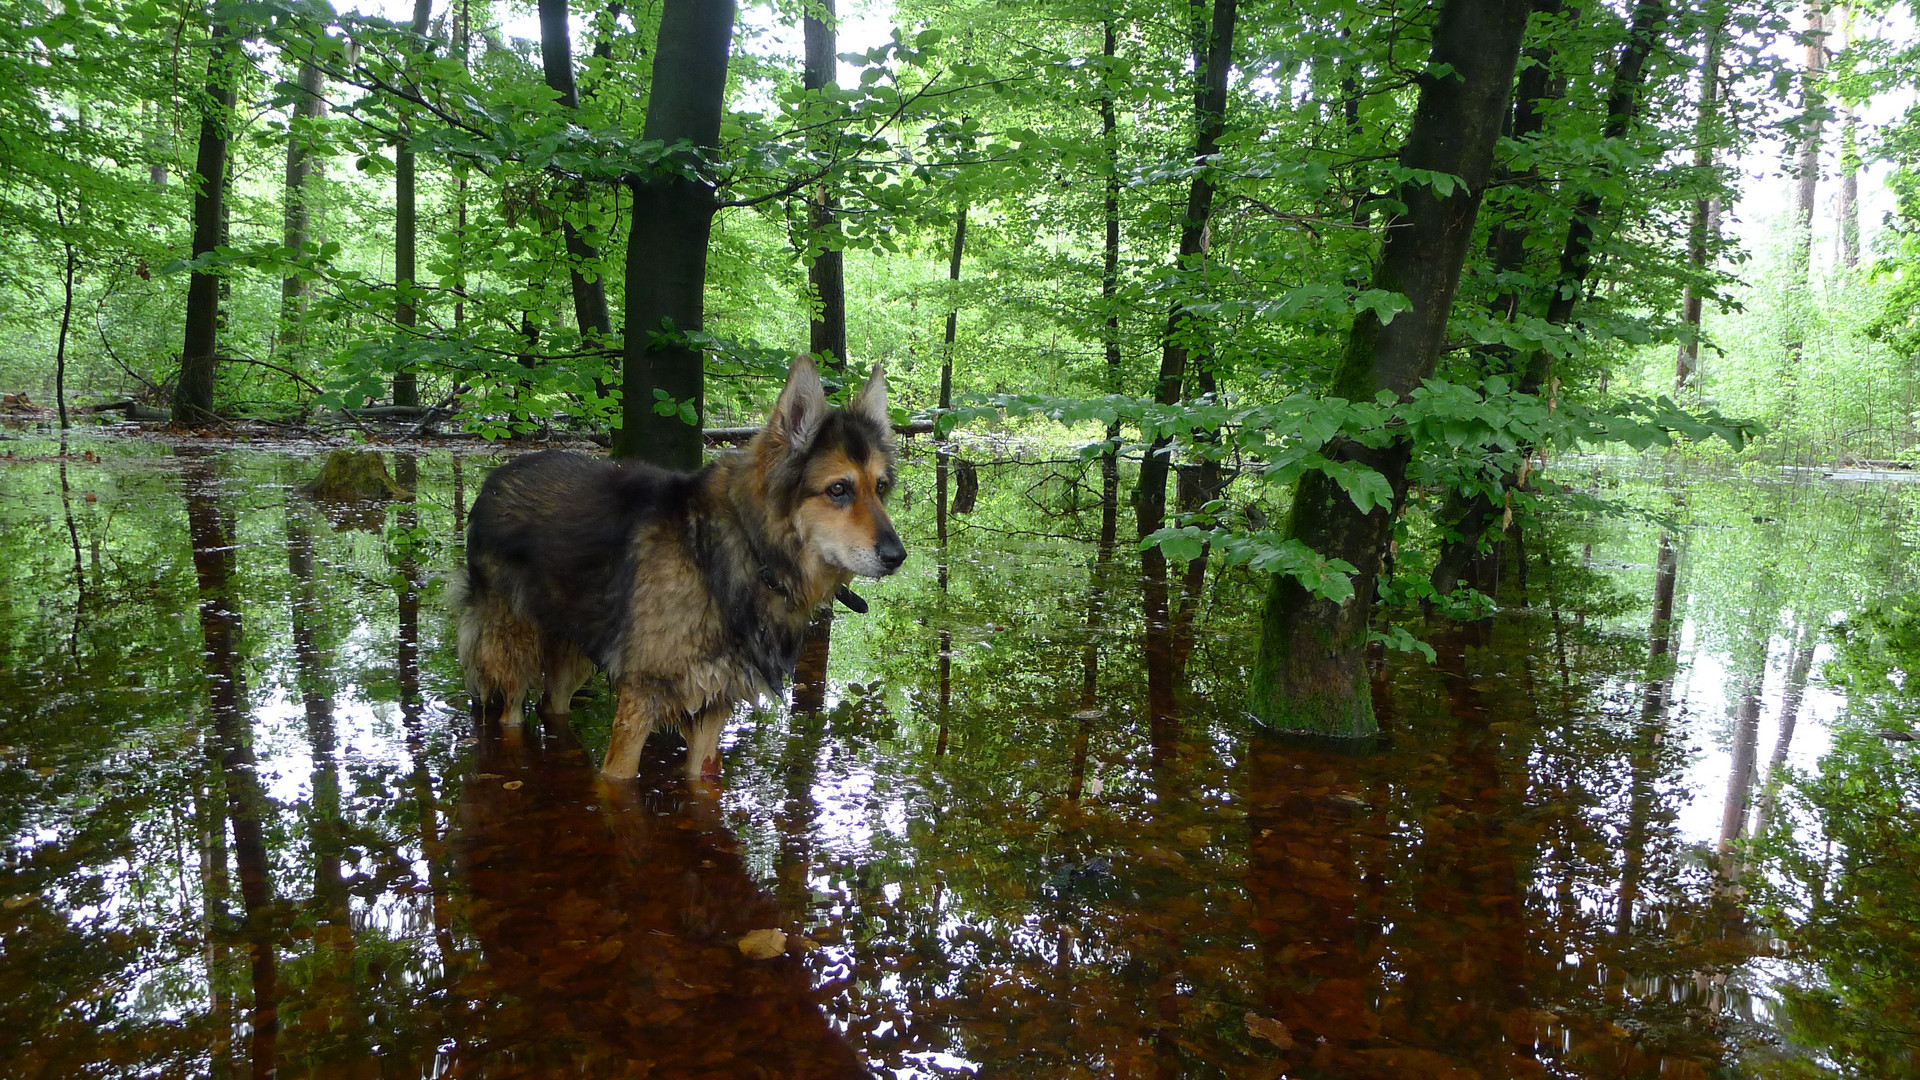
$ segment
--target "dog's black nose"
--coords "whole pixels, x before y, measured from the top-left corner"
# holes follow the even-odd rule
[[[896,534],[889,534],[880,538],[876,545],[876,552],[886,572],[890,574],[899,568],[907,558],[907,552]]]

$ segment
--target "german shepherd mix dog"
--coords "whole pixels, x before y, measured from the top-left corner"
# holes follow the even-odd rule
[[[596,666],[608,672],[616,695],[616,720],[602,773],[611,779],[635,776],[645,738],[657,727],[680,727],[687,737],[689,780],[718,776],[721,728],[737,702],[777,693],[793,670],[811,614],[857,575],[881,578],[897,570],[907,555],[883,504],[896,478],[886,383],[879,364],[846,410],[830,410],[811,359],[797,358],[768,421],[748,444],[691,474],[556,450],[515,459],[491,473],[474,502],[467,539],[467,583],[453,598],[459,617],[458,652],[478,707],[503,699],[502,724],[519,725],[529,693],[544,688],[543,709],[560,717]]]

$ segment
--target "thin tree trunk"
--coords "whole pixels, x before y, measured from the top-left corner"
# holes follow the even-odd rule
[[[613,455],[686,470],[699,466],[703,452],[704,352],[683,336],[704,329],[704,278],[716,194],[708,180],[663,170],[629,180],[633,194],[626,271],[622,428],[613,442]],[[685,141],[696,148],[679,163],[693,172],[704,172],[703,160],[718,141],[734,15],[733,0],[664,0],[643,139],[671,145]],[[691,405],[690,420],[679,413],[683,405]]]
[[[58,334],[56,356],[56,402],[60,428],[63,432],[70,427],[65,394],[66,355],[74,302],[74,292],[77,263],[76,248],[69,231],[71,224],[67,218],[63,202],[56,196],[55,203],[56,218],[62,232],[62,244],[64,255],[63,296],[62,317]]]
[[[205,104],[202,112],[196,163],[198,187],[194,196],[192,254],[197,261],[219,247],[223,231],[227,185],[227,135],[234,99],[232,67],[237,45],[232,28],[223,21],[211,23]],[[183,426],[201,424],[217,419],[213,409],[213,395],[218,363],[221,276],[198,265],[190,274],[180,372],[173,400],[174,422]]]
[[[308,253],[311,228],[311,181],[324,165],[314,152],[314,124],[327,115],[322,69],[310,58],[300,64],[296,78],[296,97],[289,128],[285,170],[283,222],[284,245],[296,259]],[[297,272],[283,278],[281,315],[284,343],[297,349],[303,336],[301,324],[307,308],[308,280]]]
[[[1722,48],[1726,32],[1727,10],[1725,4],[1716,4],[1709,24],[1700,74],[1695,134],[1694,163],[1697,183],[1708,183],[1712,178],[1719,146]],[[1683,391],[1699,369],[1698,342],[1703,314],[1703,298],[1697,285],[1689,284],[1683,291],[1682,330],[1676,358],[1675,395]],[[1711,246],[1717,238],[1717,200],[1704,194],[1693,203],[1689,234],[1689,262],[1696,277],[1703,277],[1709,265]]]
[[[1655,45],[1655,36],[1669,15],[1665,0],[1641,0],[1635,7],[1627,42],[1616,63],[1601,136],[1609,142],[1627,136],[1636,119],[1647,66]],[[1570,322],[1591,271],[1593,244],[1605,205],[1599,191],[1589,189],[1578,198],[1560,258],[1558,280],[1547,302],[1546,321],[1553,326],[1565,326]],[[1488,492],[1482,491],[1471,497],[1469,510],[1456,518],[1429,584],[1441,594],[1452,592],[1479,555],[1482,537],[1495,521],[1504,521],[1504,507],[1496,505]],[[1542,348],[1529,356],[1516,389],[1523,393],[1538,394],[1549,389],[1552,378],[1552,355]],[[1517,472],[1503,477],[1502,490],[1511,490],[1522,482]],[[1497,582],[1497,559],[1491,572],[1482,567],[1480,578]]]
[[[1217,152],[1223,131],[1237,8],[1235,0],[1214,0],[1212,18],[1205,33],[1198,31],[1200,0],[1189,0],[1195,23],[1195,101],[1197,134],[1193,159],[1204,166]],[[1178,298],[1171,308],[1163,337],[1163,353],[1155,385],[1155,402],[1172,406],[1182,398],[1189,358],[1187,340],[1192,314],[1188,302]],[[1167,478],[1170,470],[1171,438],[1162,434],[1153,440],[1141,468],[1137,484],[1137,532],[1143,538],[1160,529],[1165,523]],[[1196,274],[1203,266],[1210,242],[1209,228],[1215,192],[1213,180],[1202,171],[1191,182],[1183,221],[1176,269]],[[1156,548],[1143,553],[1150,567],[1157,564],[1164,579],[1164,558]]]
[[[411,127],[403,116],[400,139],[396,152],[396,205],[395,272],[397,295],[396,322],[402,329],[400,349],[410,349],[413,344],[411,331],[418,324],[415,299],[417,236],[417,193],[416,160],[411,145]],[[397,406],[415,406],[419,405],[416,374],[403,358],[392,380],[392,403]],[[431,0],[415,0],[410,32],[417,38],[424,38],[431,13]]]
[[[1792,250],[1798,276],[1803,283],[1810,282],[1812,233],[1824,127],[1820,114],[1825,105],[1824,71],[1827,53],[1825,12],[1820,0],[1811,0],[1807,7],[1807,41],[1801,87],[1801,102],[1804,124],[1796,156],[1795,240]]]
[[[1103,336],[1106,393],[1113,395],[1121,393],[1123,356],[1120,335],[1120,313],[1118,297],[1121,238],[1120,194],[1121,184],[1116,106],[1110,91],[1100,98],[1103,144],[1106,150],[1103,214],[1105,227],[1101,292],[1104,313]],[[1101,456],[1102,496],[1102,534],[1109,549],[1117,528],[1118,451],[1120,426],[1117,420],[1107,426],[1105,447]],[[1117,54],[1117,29],[1112,18],[1105,21],[1103,55],[1111,68]]]
[[[561,222],[568,261],[577,325],[582,336],[591,344],[604,344],[612,338],[609,306],[599,264],[599,252],[563,212]],[[572,59],[568,0],[538,0],[543,70],[547,86],[558,94],[561,107],[570,115],[578,110],[578,97]],[[589,201],[586,186],[576,184],[571,193],[573,200],[583,205]]]
[[[1438,594],[1451,594],[1461,582],[1489,597],[1497,595],[1501,557],[1497,539],[1484,553],[1479,543],[1496,515],[1491,498],[1484,493],[1469,494],[1449,489],[1439,515],[1446,536],[1429,583]],[[1530,62],[1518,77],[1507,135],[1519,143],[1532,140],[1543,130],[1549,107],[1564,95],[1565,79],[1557,76],[1553,50],[1538,45],[1525,53]],[[1495,280],[1524,271],[1533,217],[1523,209],[1494,225],[1488,240]],[[1523,291],[1509,286],[1496,295],[1492,305],[1493,316],[1511,321],[1518,317]],[[1502,347],[1485,352],[1487,373],[1506,373],[1513,363],[1512,350]],[[1539,185],[1538,169],[1531,167],[1509,180],[1529,190]],[[1562,0],[1539,0],[1535,12],[1556,17],[1563,12]]]
[[[840,245],[833,194],[828,185],[820,184],[809,201],[809,243],[820,245],[808,268],[810,302],[819,304],[818,315],[809,317],[810,351],[825,368],[844,378],[847,360],[847,334],[843,252]],[[837,86],[837,24],[834,0],[809,0],[803,20],[804,46],[803,87],[812,92]]]
[[[938,406],[943,411],[951,408],[953,358],[957,337],[958,301],[946,315],[939,389]],[[968,209],[964,203],[957,208],[954,234],[949,263],[949,283],[957,283],[960,279],[966,237]]]
[[[1858,120],[1851,106],[1843,100],[1837,103],[1837,113],[1840,124],[1839,179],[1836,213],[1838,228],[1837,246],[1838,261],[1846,270],[1858,267],[1860,252],[1860,232],[1858,202]],[[1838,35],[1837,51],[1844,52],[1850,44],[1852,11],[1843,6],[1836,8],[1833,26]]]
[[[1369,400],[1383,389],[1403,398],[1434,370],[1509,101],[1522,38],[1531,8],[1529,0],[1446,0],[1434,32],[1431,70],[1444,67],[1453,73],[1444,79],[1422,76],[1420,99],[1400,164],[1450,174],[1463,182],[1444,198],[1428,185],[1403,184],[1399,196],[1407,211],[1387,230],[1372,285],[1407,297],[1409,308],[1384,325],[1371,310],[1356,315],[1348,346],[1328,392],[1350,400]],[[1322,555],[1354,565],[1354,594],[1342,603],[1316,598],[1291,576],[1272,577],[1248,701],[1252,711],[1269,725],[1290,729],[1363,736],[1377,729],[1365,676],[1364,657],[1376,581],[1389,539],[1394,506],[1378,506],[1364,514],[1325,473],[1313,472],[1298,483],[1291,518],[1291,535]],[[1328,457],[1371,467],[1386,478],[1398,500],[1405,490],[1411,443],[1401,438],[1379,449],[1344,441],[1328,446]]]

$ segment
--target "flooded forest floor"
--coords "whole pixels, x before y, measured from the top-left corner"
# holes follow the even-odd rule
[[[1245,571],[1189,570],[1165,619],[1147,618],[1135,544],[1104,545],[1101,478],[1069,453],[974,461],[978,504],[951,506],[931,446],[909,444],[894,508],[911,560],[816,632],[787,701],[739,711],[726,730],[721,794],[689,792],[669,741],[653,740],[636,785],[596,778],[612,715],[604,678],[591,681],[571,720],[506,733],[471,716],[442,598],[472,496],[498,456],[482,447],[381,447],[404,497],[352,511],[315,503],[295,490],[318,471],[314,448],[48,434],[16,427],[0,438],[0,830],[0,1074],[11,1076],[1171,1077],[1646,1077],[1908,1075],[1920,1034],[1920,777],[1911,740],[1920,656],[1920,487],[1883,474],[1700,473],[1654,459],[1560,464],[1557,477],[1611,501],[1618,513],[1562,513],[1527,535],[1495,618],[1476,630],[1409,624],[1438,654],[1388,653],[1375,692],[1385,734],[1357,745],[1279,737],[1251,725],[1237,703],[1253,651],[1261,584]]]

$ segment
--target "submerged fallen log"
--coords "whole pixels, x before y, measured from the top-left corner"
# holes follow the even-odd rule
[[[115,411],[123,412],[129,420],[149,420],[170,421],[172,416],[171,410],[148,405],[130,399],[98,404],[85,407],[86,411],[94,413]]]

